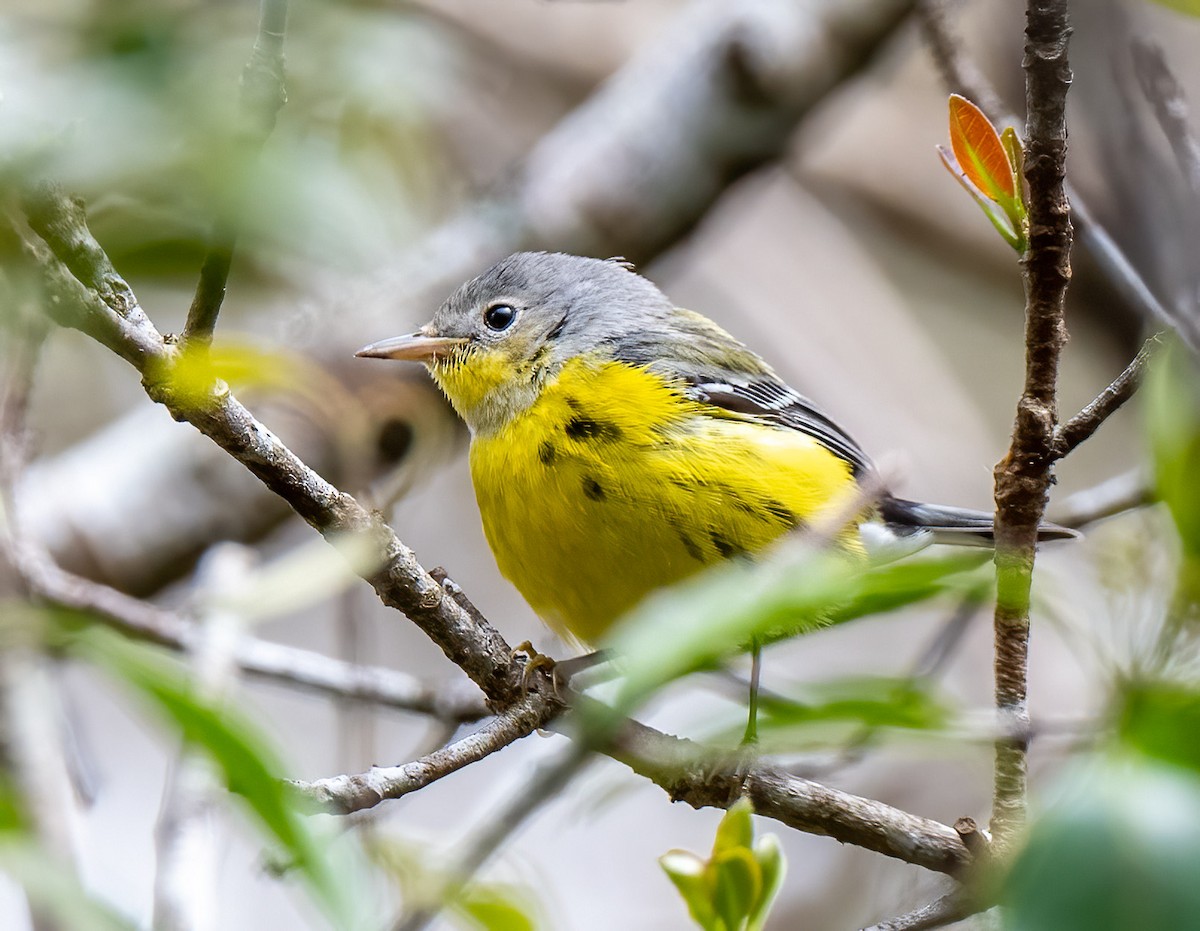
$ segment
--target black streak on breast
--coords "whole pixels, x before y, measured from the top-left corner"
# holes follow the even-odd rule
[[[621,437],[621,430],[616,425],[606,421],[600,421],[584,416],[577,416],[568,420],[565,429],[568,437],[577,440],[595,440],[607,442],[615,441]]]

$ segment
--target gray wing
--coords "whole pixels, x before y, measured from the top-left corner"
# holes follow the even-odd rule
[[[860,445],[816,405],[783,382],[761,358],[706,317],[680,308],[670,308],[663,317],[605,339],[616,358],[654,370],[678,382],[687,396],[718,409],[713,415],[725,414],[793,429],[813,437],[836,455],[850,463],[856,476],[874,469]],[[668,326],[676,338],[666,341],[659,335],[658,328]]]
[[[696,400],[733,413],[796,430],[811,436],[835,454],[851,464],[855,475],[860,475],[873,469],[871,460],[856,441],[842,428],[812,402],[773,376],[759,377],[750,379],[721,378],[717,379],[689,378],[686,393]]]

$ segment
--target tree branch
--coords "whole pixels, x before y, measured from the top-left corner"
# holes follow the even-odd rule
[[[997,599],[995,618],[995,702],[1002,719],[1025,725],[1029,721],[1026,704],[1030,593],[1038,530],[1052,478],[1057,417],[1056,400],[1059,357],[1066,340],[1064,305],[1070,274],[1071,223],[1065,188],[1066,96],[1071,77],[1066,55],[1070,29],[1066,0],[1028,0],[1027,11],[1025,68],[1027,109],[1025,176],[1029,187],[1030,241],[1024,257],[1026,300],[1026,372],[1009,451],[995,468]],[[1024,823],[1027,788],[1027,738],[996,741],[992,833],[998,843],[1005,844]]]
[[[387,799],[397,799],[480,760],[543,727],[561,708],[532,692],[525,700],[498,715],[478,731],[410,763],[392,767],[373,767],[369,772],[353,775],[339,775],[311,782],[295,781],[291,783],[301,807],[308,811],[346,815],[372,807]]]
[[[274,127],[278,113],[286,101],[283,46],[288,10],[287,0],[262,0],[258,33],[250,58],[243,71],[241,86],[241,125],[237,134],[235,157],[239,174],[249,171]],[[194,297],[189,309],[183,335],[183,342],[206,345],[211,341],[225,293],[239,226],[239,205],[225,202],[220,209],[211,234]],[[233,200],[240,196],[242,184],[235,184]]]
[[[1102,423],[1134,395],[1142,383],[1152,355],[1160,342],[1162,334],[1156,334],[1148,339],[1124,371],[1099,395],[1079,412],[1055,430],[1052,453],[1055,459],[1064,458],[1078,446],[1092,436]]]
[[[939,872],[960,875],[972,860],[955,831],[947,825],[792,775],[761,762],[747,766],[737,759],[719,758],[712,751],[684,738],[673,737],[635,721],[627,721],[608,754],[664,789],[673,801],[683,801],[695,808],[727,808],[745,794],[753,801],[755,813],[807,833],[823,835]]]
[[[929,931],[961,920],[983,909],[968,903],[960,891],[955,891],[944,895],[935,901],[906,914],[874,925],[863,931]]]
[[[1178,164],[1192,192],[1200,198],[1200,146],[1189,120],[1189,105],[1183,89],[1166,63],[1162,48],[1156,43],[1135,37],[1131,43],[1134,71],[1146,100],[1150,103]]]
[[[1155,497],[1148,478],[1141,469],[1133,469],[1108,479],[1093,487],[1074,493],[1056,505],[1055,522],[1073,529],[1079,529],[1112,516],[1153,503]]]
[[[444,694],[404,673],[382,667],[364,666],[345,662],[323,654],[242,635],[233,646],[234,658],[241,672],[260,679],[316,693],[370,703],[387,708],[429,715],[449,722],[468,723],[490,715],[479,695],[452,690]],[[18,550],[14,563],[32,592],[49,603],[88,613],[122,633],[181,652],[192,652],[200,635],[195,625],[183,616],[62,570],[43,553],[26,544]]]
[[[80,283],[55,259],[42,256],[45,280],[60,308],[68,308],[63,318],[111,346],[139,370],[148,396],[165,406],[175,418],[189,422],[239,461],[329,541],[345,535],[367,539],[380,564],[360,573],[384,603],[401,611],[423,630],[500,708],[512,704],[522,693],[522,667],[512,661],[510,647],[496,630],[469,616],[425,571],[378,513],[373,513],[312,471],[233,397],[226,385],[217,381],[204,393],[177,390],[173,375],[181,351],[165,341],[143,312],[121,314]],[[87,229],[81,207],[60,194],[42,200],[40,229],[56,257],[72,242],[96,243]],[[135,308],[132,290],[117,277]]]

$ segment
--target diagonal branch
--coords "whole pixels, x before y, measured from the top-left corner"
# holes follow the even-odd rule
[[[1063,458],[1094,434],[1101,424],[1135,394],[1143,380],[1152,355],[1160,342],[1162,334],[1156,334],[1148,339],[1124,371],[1099,395],[1079,412],[1055,430],[1052,454],[1056,460]]]
[[[527,736],[546,724],[561,708],[538,695],[532,692],[526,699],[498,715],[478,731],[407,764],[389,767],[373,767],[369,772],[353,775],[339,775],[311,782],[291,782],[299,805],[309,811],[346,815],[372,807],[387,799],[397,799],[416,791]]]
[[[376,566],[357,570],[386,604],[401,611],[420,628],[501,708],[515,702],[522,692],[522,667],[511,660],[511,649],[497,630],[468,615],[428,574],[377,512],[372,512],[316,474],[232,396],[227,386],[217,381],[204,392],[178,390],[172,375],[180,357],[180,348],[166,342],[138,306],[129,286],[113,272],[133,311],[120,312],[83,285],[60,260],[72,243],[85,242],[90,254],[104,255],[86,227],[82,207],[55,188],[46,188],[53,193],[39,200],[39,223],[31,222],[54,254],[34,245],[30,250],[39,261],[45,285],[60,322],[80,328],[120,354],[140,372],[148,396],[165,406],[175,418],[190,423],[238,460],[329,541],[345,536],[365,538],[378,558]],[[86,266],[85,276],[95,270]]]

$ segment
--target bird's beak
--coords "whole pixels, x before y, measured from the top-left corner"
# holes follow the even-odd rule
[[[377,358],[413,361],[425,363],[433,362],[445,358],[453,349],[466,343],[468,339],[455,337],[444,337],[431,334],[427,326],[412,334],[383,340],[366,346],[355,353],[356,357]]]

